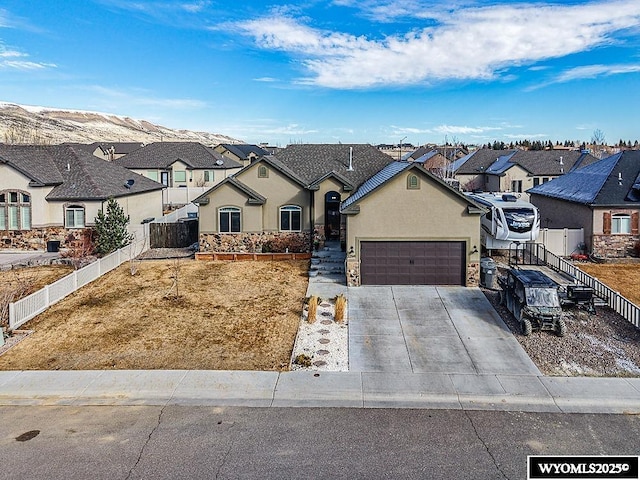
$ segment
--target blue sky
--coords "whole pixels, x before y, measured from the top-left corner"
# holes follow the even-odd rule
[[[640,0],[529,2],[470,0],[347,0],[287,2],[191,0],[4,0],[0,6],[0,101],[48,107],[106,112],[152,121],[166,126],[225,134],[253,143],[265,142],[283,146],[292,142],[319,143],[398,143],[401,139],[416,144],[448,140],[480,144],[496,140],[589,140],[598,128],[609,142],[640,139]]]

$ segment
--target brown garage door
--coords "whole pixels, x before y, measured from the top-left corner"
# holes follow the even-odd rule
[[[421,242],[411,241],[371,241],[361,243],[361,284],[366,285],[465,285],[465,242],[425,241]]]

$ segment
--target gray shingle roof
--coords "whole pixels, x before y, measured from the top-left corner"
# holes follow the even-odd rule
[[[155,142],[113,161],[113,162],[128,169],[143,169],[147,168],[162,169],[167,169],[175,162],[179,160],[192,169],[220,169],[239,168],[243,166],[198,142]]]
[[[264,149],[256,145],[248,144],[220,144],[224,147],[238,157],[244,160],[248,160],[252,154],[257,155],[258,157],[271,154],[271,152]]]
[[[609,206],[639,206],[640,195],[636,195],[633,187],[640,175],[640,151],[633,151],[629,150],[609,157],[568,173],[558,178],[528,190],[527,193],[540,195],[588,205]]]
[[[105,200],[111,197],[119,197],[165,188],[160,184],[117,165],[100,159],[80,148],[67,145],[45,146],[17,145],[0,145],[0,162],[8,164],[31,179],[34,186],[55,186],[47,196],[47,200]],[[130,188],[124,187],[127,180],[135,180]]]
[[[349,181],[351,186],[357,187],[394,160],[389,156],[369,144],[297,144],[288,146],[277,154],[277,159],[287,166],[309,185],[313,183],[330,172],[335,172]],[[349,171],[350,148],[354,157],[352,161],[353,170]]]
[[[570,151],[554,150],[544,150],[540,151],[517,151],[509,160],[510,163],[519,165],[526,170],[532,175],[537,176],[558,176],[569,172],[577,163],[581,168],[597,161],[598,159],[589,154],[574,150]]]

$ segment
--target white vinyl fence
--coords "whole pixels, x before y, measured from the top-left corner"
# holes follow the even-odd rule
[[[14,330],[44,311],[50,306],[74,292],[78,289],[145,251],[148,247],[148,238],[143,238],[82,268],[18,301],[9,304],[9,328]]]
[[[584,243],[584,231],[582,228],[578,229],[551,229],[545,228],[540,230],[540,234],[538,238],[537,242],[543,244],[547,250],[558,256],[563,257],[570,256],[571,254],[580,250],[580,245]]]
[[[582,284],[593,288],[596,295],[603,300],[614,310],[636,327],[640,329],[640,307],[636,305],[620,294],[590,275],[584,272],[570,262],[556,255],[549,251],[541,244],[523,244],[523,254],[524,258],[528,258],[535,257],[541,262],[554,270],[565,273],[574,278],[576,283]]]
[[[198,210],[198,206],[192,203],[189,203],[183,207],[172,212],[160,218],[154,220],[150,223],[176,223],[180,219],[189,217],[189,214],[197,214]]]
[[[163,203],[166,205],[183,205],[188,204],[208,190],[211,187],[168,187],[163,192]]]

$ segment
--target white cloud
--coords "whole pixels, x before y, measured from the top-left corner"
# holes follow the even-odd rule
[[[165,98],[161,98],[150,96],[148,91],[143,90],[131,91],[125,91],[96,85],[85,88],[102,97],[111,107],[114,102],[118,102],[124,107],[133,105],[159,107],[179,110],[192,109],[199,109],[207,106],[206,102],[194,99]]]
[[[505,134],[504,137],[511,140],[522,140],[538,138],[549,138],[549,134],[540,133],[536,133],[538,134]]]
[[[278,80],[272,77],[260,77],[258,78],[254,78],[253,80],[257,82],[271,83],[275,82],[279,81]]]
[[[433,132],[441,134],[456,135],[462,135],[477,134],[489,132],[494,131],[498,131],[502,130],[502,127],[491,127],[485,126],[477,127],[461,126],[445,125],[441,125],[434,128]]]
[[[580,5],[553,5],[513,4],[476,8],[462,8],[439,17],[437,24],[401,35],[373,38],[314,28],[290,16],[274,15],[237,24],[241,33],[254,39],[259,46],[266,49],[282,51],[300,57],[309,74],[299,82],[331,88],[347,89],[394,85],[408,85],[455,79],[489,80],[497,77],[497,72],[508,67],[530,64],[547,59],[558,58],[612,43],[614,33],[640,25],[640,3],[636,0],[614,0],[596,2]],[[424,9],[424,17],[435,18],[434,14]],[[390,8],[398,3],[379,4]],[[420,15],[414,8],[413,16]],[[342,0],[341,5],[350,3]]]
[[[25,71],[31,71],[47,69],[52,68],[56,68],[56,64],[47,63],[26,61],[10,60],[2,60],[0,63],[0,69],[9,69]]]
[[[0,58],[21,57],[26,57],[27,55],[23,53],[13,50],[5,50],[3,51],[0,47]]]
[[[635,73],[640,72],[640,65],[591,65],[578,67],[565,71],[555,79],[554,83],[562,83],[580,79],[595,78],[601,76],[606,76],[629,73]]]

